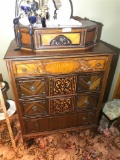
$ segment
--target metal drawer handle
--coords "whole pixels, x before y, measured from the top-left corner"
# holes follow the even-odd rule
[[[87,118],[85,117],[84,116],[82,120],[84,121],[87,121]]]
[[[28,70],[26,68],[22,68],[22,71],[25,72]]]
[[[89,100],[86,100],[84,103],[88,105],[89,104]]]
[[[41,97],[46,97],[46,92],[42,92]]]
[[[38,107],[37,106],[33,106],[32,109],[32,110],[37,111],[38,109]]]
[[[35,91],[36,89],[36,87],[35,86],[31,86],[30,89],[31,91]]]
[[[46,111],[43,112],[45,116],[47,113],[47,111]]]
[[[100,67],[101,65],[101,63],[97,63],[97,67]]]
[[[90,82],[89,80],[87,83],[88,86],[91,86],[92,84],[91,80]]]
[[[38,128],[39,128],[39,124],[37,122],[33,125]]]

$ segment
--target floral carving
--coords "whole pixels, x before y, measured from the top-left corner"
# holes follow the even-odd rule
[[[60,35],[58,36],[50,42],[50,45],[54,46],[67,45],[71,45],[72,44],[71,40],[63,35]]]

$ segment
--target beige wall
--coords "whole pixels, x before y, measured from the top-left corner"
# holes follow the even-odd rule
[[[74,11],[74,15],[78,15],[82,17],[82,18],[86,17],[90,19],[95,21],[100,22],[103,24],[102,34],[101,39],[109,43],[118,47],[120,47],[120,29],[119,31],[120,25],[120,0],[73,0]]]
[[[73,1],[74,13],[73,11],[74,16],[79,16],[83,18],[86,17],[90,19],[91,20],[99,22],[103,24],[102,32],[101,36],[101,40],[102,40],[116,47],[120,48],[120,0],[73,0],[72,3]],[[120,56],[117,65],[115,74],[113,80],[111,88],[108,99],[111,100],[113,95],[117,79],[120,72]]]
[[[99,22],[103,24],[101,39],[102,40],[106,42],[119,48],[120,48],[120,0],[72,0],[73,6],[73,15],[75,16],[79,16],[83,18],[86,17],[90,19],[91,20]],[[0,19],[0,45],[0,73],[4,74],[3,75],[4,80],[8,81],[9,82],[6,68],[5,63],[3,60],[3,58],[6,52],[10,42],[14,37],[13,26],[13,20],[15,11],[14,6],[15,8],[15,0],[11,0],[5,1],[6,0],[1,0]],[[118,73],[120,70],[120,61],[119,59],[118,64],[114,78],[113,84],[112,85],[110,94],[109,98],[111,98],[114,90],[115,84],[118,74]],[[10,99],[12,97],[10,89],[8,93]]]
[[[16,0],[8,0],[10,1],[0,0],[3,2],[0,2],[1,3],[0,16],[0,73],[2,73],[3,77],[3,79],[9,82],[6,66],[4,61],[3,60],[5,54],[7,50],[11,40],[14,38],[13,25],[13,20],[15,13],[14,9],[15,1]],[[9,98],[12,98],[12,94],[10,88],[7,93],[8,93]]]

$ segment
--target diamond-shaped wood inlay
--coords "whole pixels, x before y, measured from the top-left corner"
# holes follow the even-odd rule
[[[27,116],[32,115],[43,114],[41,115],[47,114],[46,105],[46,101],[44,100],[40,100],[42,101],[34,102],[20,102],[21,104],[22,110],[24,117],[26,115]]]
[[[96,108],[98,103],[99,94],[91,95],[87,94],[89,95],[83,95],[77,96],[77,109],[93,108]]]
[[[78,90],[81,91],[90,91],[95,90],[93,91],[97,90],[96,91],[101,89],[101,84],[102,76],[100,75],[91,75],[87,76],[79,76],[78,81]]]
[[[46,91],[45,84],[46,84],[45,80],[40,79],[38,80],[31,80],[33,79],[30,80],[20,81],[16,84],[18,85],[19,96],[21,97],[25,96],[23,97],[27,96],[25,97],[32,96],[36,96],[45,97],[46,95]]]

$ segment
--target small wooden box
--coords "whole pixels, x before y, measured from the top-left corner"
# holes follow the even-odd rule
[[[75,49],[73,48],[85,49],[89,48],[96,44],[98,32],[98,25],[95,23],[88,20],[81,20],[82,26],[80,27],[76,27],[70,28],[72,27],[64,28],[59,28],[61,27],[55,28],[33,28],[33,34],[32,36],[33,40],[31,43],[31,37],[29,33],[29,27],[20,26],[18,29],[18,27],[14,28],[16,29],[16,33],[20,32],[21,36],[21,39],[18,40],[18,37],[17,40],[18,47],[21,40],[21,49],[22,48],[31,49],[32,47],[30,46],[33,46],[34,50],[38,50],[55,49],[66,49],[69,47]],[[34,44],[31,44],[32,43]]]

